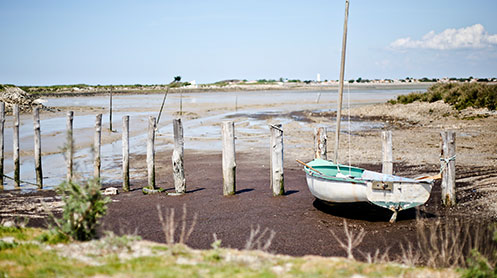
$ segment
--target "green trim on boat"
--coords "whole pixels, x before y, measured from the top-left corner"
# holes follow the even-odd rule
[[[321,159],[315,159],[307,164],[314,169],[322,173],[322,175],[306,167],[304,168],[307,173],[311,175],[319,177],[330,180],[345,181],[351,182],[364,183],[363,181],[359,181],[354,179],[361,178],[364,171],[364,169],[346,165],[338,165],[333,163],[333,162]],[[335,177],[339,173],[349,176],[353,178],[345,178]]]

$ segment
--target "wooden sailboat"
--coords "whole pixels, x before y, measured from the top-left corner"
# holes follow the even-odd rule
[[[389,222],[395,222],[398,211],[418,206],[424,204],[429,198],[435,177],[424,177],[417,179],[407,178],[370,171],[361,168],[338,164],[338,157],[341,115],[343,95],[343,90],[348,17],[349,0],[346,1],[344,28],[342,46],[338,106],[337,111],[334,154],[334,162],[321,159],[315,159],[308,163],[299,162],[303,164],[306,175],[307,184],[311,193],[317,198],[324,201],[334,203],[344,203],[367,202],[392,210],[393,214]]]

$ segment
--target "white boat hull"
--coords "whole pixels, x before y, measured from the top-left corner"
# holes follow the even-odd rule
[[[351,183],[347,181],[332,181],[314,176],[306,175],[308,187],[312,195],[321,200],[334,203],[343,203],[364,202],[368,202],[367,195],[367,189],[366,184],[360,183]]]
[[[321,200],[333,203],[344,203],[367,202],[395,211],[404,210],[424,204],[429,199],[433,183],[433,180],[418,180],[383,174],[381,173],[363,170],[361,177],[344,177],[330,176],[319,174],[312,170],[306,169],[306,176],[308,187],[312,195]]]

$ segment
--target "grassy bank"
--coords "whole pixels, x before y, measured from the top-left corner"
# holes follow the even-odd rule
[[[313,256],[295,257],[276,255],[256,250],[237,250],[220,248],[221,241],[214,241],[210,250],[194,250],[180,244],[172,245],[161,244],[143,241],[136,237],[108,235],[102,239],[85,242],[50,244],[43,242],[45,231],[40,229],[0,227],[0,277],[76,277],[99,276],[140,277],[294,277],[349,277],[356,275],[363,277],[459,277],[459,273],[452,269],[433,269],[418,267],[410,267],[393,263],[364,263],[342,258],[328,258]]]
[[[460,110],[471,107],[476,108],[486,108],[490,110],[496,110],[497,106],[497,84],[467,83],[448,83],[444,84],[441,83],[431,86],[426,92],[422,93],[414,92],[407,95],[399,95],[396,100],[388,101],[393,104],[399,103],[406,104],[416,101],[429,102],[433,102],[441,100],[453,106],[455,109]]]

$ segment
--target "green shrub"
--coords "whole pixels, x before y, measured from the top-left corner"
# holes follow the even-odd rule
[[[98,180],[92,179],[80,184],[73,182],[63,182],[57,189],[58,193],[60,194],[64,203],[63,211],[63,215],[61,220],[54,218],[55,227],[54,228],[56,233],[61,234],[71,239],[82,241],[90,240],[95,238],[98,225],[98,220],[105,215],[107,208],[107,203],[111,200],[107,197],[104,197],[100,191],[100,184]]]
[[[469,259],[468,260],[468,267],[465,271],[462,277],[469,278],[484,278],[497,277],[497,268],[492,267],[487,258],[486,258],[477,251],[473,250]]]
[[[405,104],[411,103],[416,101],[431,102],[442,100],[446,103],[452,105],[455,109],[460,110],[470,107],[479,108],[486,108],[490,110],[496,110],[497,106],[497,85],[492,85],[477,83],[443,83],[445,84],[439,83],[432,86],[425,93],[415,92],[410,93],[407,95],[399,95],[396,100],[390,100],[389,103],[394,104],[398,103]]]

